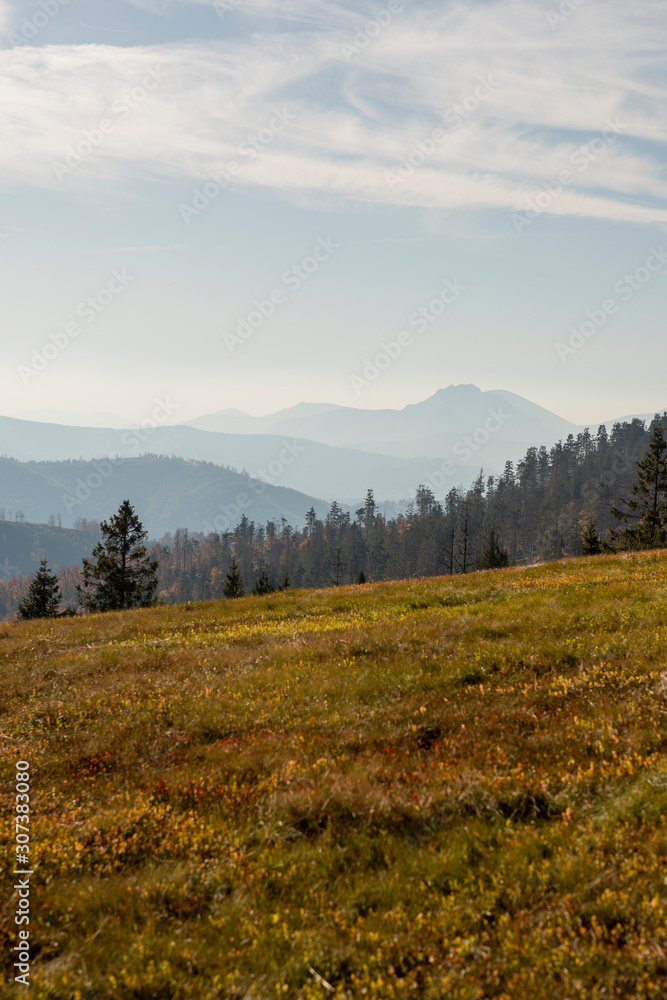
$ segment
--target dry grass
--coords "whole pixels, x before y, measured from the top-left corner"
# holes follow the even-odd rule
[[[665,857],[667,853],[667,555],[581,560],[465,577],[311,592],[0,628],[0,712],[3,815],[10,816],[15,760],[32,762],[34,998],[241,998],[404,997],[525,1000],[585,998],[663,998],[667,993]],[[15,901],[8,882],[0,906],[0,986],[8,997]],[[5,822],[0,850],[11,859],[11,830]]]

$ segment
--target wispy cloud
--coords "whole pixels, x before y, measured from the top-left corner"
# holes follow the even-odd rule
[[[12,11],[12,5],[11,0],[0,0],[0,32],[4,33],[9,30],[13,14]]]
[[[228,0],[229,7],[236,7],[239,14],[298,22],[305,25],[319,24],[329,27],[337,21],[344,20],[349,21],[362,16],[364,8],[368,11],[373,9],[366,0],[361,0],[356,5],[356,11],[349,5],[331,0]],[[219,4],[217,0],[125,0],[133,5],[166,16],[178,8],[190,5],[208,7],[215,9],[219,6],[224,10],[224,3]],[[408,5],[412,0],[404,0]]]
[[[263,127],[276,107],[287,103],[297,121],[260,156],[245,163],[238,184],[275,189],[290,198],[324,198],[342,207],[351,200],[430,207],[520,209],[563,169],[579,146],[601,134],[610,119],[622,123],[621,136],[548,208],[552,213],[644,222],[667,221],[667,178],[664,167],[666,87],[662,66],[667,40],[662,4],[651,0],[613,3],[589,0],[555,33],[545,19],[546,6],[515,0],[487,3],[411,4],[351,55],[345,50],[376,7],[317,0],[244,0],[238,11],[291,20],[291,27],[257,19],[257,31],[222,41],[194,41],[155,47],[65,46],[0,52],[0,102],[3,112],[0,184],[58,185],[51,166],[104,117],[116,100],[137,84],[150,66],[160,65],[166,81],[118,126],[68,183],[72,191],[152,175],[197,183],[234,155],[247,134]],[[385,177],[455,106],[473,94],[482,76],[498,82],[494,95],[450,133],[424,165],[394,188]],[[164,14],[178,5],[142,0],[130,1]]]
[[[172,245],[157,245],[133,246],[106,248],[101,249],[93,252],[100,254],[103,253],[118,253],[149,252],[168,251],[185,249],[189,249],[189,246],[185,244],[174,244]]]

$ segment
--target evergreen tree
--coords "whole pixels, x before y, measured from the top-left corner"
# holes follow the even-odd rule
[[[363,570],[361,570],[358,575],[356,579],[356,584],[358,585],[362,585],[366,583],[367,582],[365,574]]]
[[[418,487],[415,499],[415,505],[417,509],[418,516],[427,518],[435,507],[437,502],[434,494],[432,490],[422,484]]]
[[[547,531],[544,538],[541,553],[541,557],[546,560],[560,560],[566,555],[565,544],[563,536],[556,527]]]
[[[375,522],[377,511],[377,505],[374,498],[374,491],[368,488],[363,509],[363,519],[365,528],[368,532],[372,528]]]
[[[17,617],[21,620],[26,620],[42,618],[53,618],[58,616],[58,610],[62,597],[61,589],[58,579],[48,568],[47,560],[42,558],[39,569],[30,584],[27,595],[18,607]]]
[[[461,573],[466,574],[468,570],[469,538],[470,537],[469,526],[469,509],[466,501],[463,509],[460,550],[461,564]]]
[[[622,521],[626,527],[612,531],[612,540],[622,543],[624,548],[639,549],[663,548],[667,546],[667,442],[662,422],[658,418],[653,422],[648,451],[637,465],[637,477],[629,499],[621,501],[628,510],[622,510],[614,506],[611,512],[616,519]]]
[[[239,598],[244,596],[244,588],[243,579],[239,571],[235,558],[232,558],[231,566],[226,576],[226,580],[223,589],[223,596],[227,598]]]
[[[333,576],[331,582],[331,586],[340,586],[342,581],[343,566],[341,549],[339,546],[335,551],[333,562]]]
[[[598,533],[596,523],[594,519],[590,518],[586,526],[582,539],[581,551],[583,556],[597,555],[602,552],[602,543]]]
[[[504,568],[509,566],[509,555],[506,549],[501,545],[496,536],[495,528],[491,527],[481,558],[481,569],[487,569]]]
[[[445,566],[446,571],[450,575],[454,575],[455,546],[456,528],[453,519],[451,525],[448,526],[445,537],[445,542],[442,546],[440,552],[440,563]]]
[[[262,573],[252,589],[252,594],[255,596],[265,596],[273,593],[277,590],[274,580],[270,579],[264,569]],[[237,596],[235,595],[225,595],[228,596]]]
[[[311,505],[311,508],[307,511],[306,516],[306,524],[309,536],[311,536],[315,533],[315,529],[317,522],[317,517],[315,509]]]
[[[158,562],[150,557],[144,545],[147,535],[130,502],[126,500],[120,506],[118,512],[100,526],[102,540],[95,548],[90,559],[83,559],[82,582],[77,588],[80,604],[89,612],[104,612],[154,606],[156,602]]]
[[[491,525],[513,564],[524,565],[541,557],[549,560],[582,553],[582,531],[589,518],[593,518],[605,552],[610,529],[618,526],[610,511],[618,497],[630,496],[637,474],[637,463],[645,454],[654,431],[637,418],[592,435],[585,431],[547,449],[529,449],[524,459],[515,465],[508,461],[501,476],[486,479],[481,475],[467,488],[451,489],[440,504],[422,486],[404,514],[396,503],[392,517],[379,513],[371,492],[352,520],[340,504],[333,505],[326,520],[320,520],[313,509],[307,513],[305,528],[291,528],[284,519],[258,526],[245,517],[233,531],[206,537],[179,532],[172,545],[160,551],[160,589],[169,601],[205,600],[220,593],[234,552],[240,577],[254,582],[265,566],[268,579],[279,581],[288,573],[295,587],[325,587],[333,581],[355,581],[362,569],[369,580],[406,579],[443,572],[471,572],[481,568]],[[65,599],[69,601],[77,583],[60,574]],[[7,606],[0,582],[0,614]],[[15,614],[20,596],[11,598],[11,615]],[[637,521],[629,518],[628,529],[637,528]],[[662,420],[667,435],[667,416]]]

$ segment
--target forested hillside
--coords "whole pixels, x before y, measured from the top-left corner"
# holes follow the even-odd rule
[[[364,506],[352,515],[334,502],[324,520],[309,510],[305,528],[299,532],[286,523],[258,525],[244,517],[233,532],[199,537],[180,531],[160,553],[160,575],[163,598],[174,601],[217,597],[233,554],[249,590],[264,571],[280,585],[287,578],[294,587],[316,587],[355,581],[361,572],[370,580],[386,580],[467,572],[482,568],[491,530],[506,548],[511,562],[522,564],[580,554],[584,524],[592,515],[604,536],[616,523],[609,510],[620,498],[629,494],[636,475],[636,462],[647,450],[650,430],[639,419],[615,425],[610,435],[602,426],[594,436],[587,430],[547,450],[531,448],[516,466],[508,462],[501,478],[479,476],[470,490],[452,489],[442,503],[437,501],[430,489],[421,485],[407,513],[390,520],[379,514],[370,489]]]
[[[361,573],[371,581],[466,573],[483,568],[492,530],[513,563],[522,564],[580,554],[583,529],[591,516],[604,537],[616,523],[610,508],[629,493],[636,476],[636,463],[648,449],[649,430],[640,419],[615,425],[610,435],[602,426],[594,436],[587,430],[547,450],[531,448],[516,466],[508,461],[502,477],[479,476],[469,491],[455,488],[440,502],[428,487],[420,486],[406,514],[389,519],[380,513],[370,488],[364,506],[352,514],[335,501],[324,518],[312,507],[306,514],[304,529],[295,528],[286,518],[259,524],[244,515],[232,531],[199,535],[183,529],[165,537],[155,550],[159,558],[160,596],[168,604],[219,597],[233,556],[237,562],[248,593],[264,573],[277,586],[307,588],[355,582]],[[11,617],[28,584],[25,580],[0,581],[0,617]],[[60,572],[65,603],[76,604],[77,568]]]
[[[97,523],[80,519],[73,529],[61,528],[52,518],[52,523],[44,524],[24,523],[19,512],[13,512],[19,520],[5,519],[7,512],[0,507],[0,580],[5,580],[12,576],[27,575],[34,571],[42,558],[46,558],[55,570],[71,566],[90,554],[99,537],[99,527]]]
[[[203,531],[226,530],[235,525],[242,511],[257,519],[286,516],[292,523],[302,524],[305,511],[311,503],[324,513],[327,505],[313,497],[285,487],[279,474],[275,483],[254,479],[244,472],[205,462],[169,457],[163,454],[123,459],[75,460],[39,462],[0,458],[0,507],[24,511],[26,520],[35,523],[45,522],[52,514],[69,528],[82,517],[99,522],[109,516],[125,498],[132,498],[152,538],[159,538],[183,525]]]

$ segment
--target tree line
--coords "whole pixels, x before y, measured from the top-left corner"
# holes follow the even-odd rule
[[[469,489],[452,488],[441,502],[428,487],[421,485],[404,513],[390,519],[382,515],[369,488],[363,505],[353,513],[334,501],[323,520],[310,508],[304,529],[296,529],[284,520],[258,525],[243,516],[233,531],[200,535],[182,529],[147,553],[145,532],[128,500],[115,516],[101,525],[102,539],[89,560],[84,560],[79,578],[64,581],[71,595],[73,585],[82,611],[102,611],[154,604],[157,600],[173,603],[268,593],[289,587],[314,588],[364,582],[465,573],[483,569],[624,549],[667,547],[667,417],[656,417],[648,428],[640,419],[614,425],[610,435],[602,425],[594,436],[588,429],[550,448],[531,448],[516,466],[509,461],[500,477],[479,475]],[[35,578],[43,588],[48,569],[44,564]]]
[[[642,547],[663,545],[663,534],[631,526],[641,522],[642,499],[635,496],[645,452],[655,468],[651,505],[657,504],[657,521],[666,524],[667,477],[661,464],[667,447],[664,435],[667,419],[656,418],[648,429],[640,419],[614,425],[610,434],[603,425],[594,436],[588,429],[550,448],[530,448],[519,464],[507,463],[502,475],[486,477],[481,472],[469,489],[452,488],[441,502],[427,486],[420,486],[404,514],[388,519],[379,512],[371,489],[362,507],[351,513],[334,501],[325,519],[319,519],[311,507],[303,530],[296,530],[285,521],[258,525],[244,516],[233,531],[204,537],[180,530],[158,551],[160,596],[171,604],[220,596],[233,558],[248,592],[287,581],[298,588],[464,573],[511,564],[520,565],[620,548]],[[639,505],[636,511],[623,503],[623,497]]]

